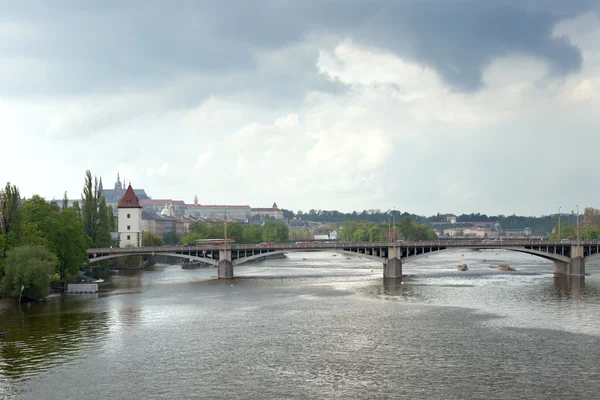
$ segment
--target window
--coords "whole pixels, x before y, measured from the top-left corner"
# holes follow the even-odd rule
[[[131,229],[129,224],[127,227],[127,230],[130,230]]]
[[[130,218],[130,214],[127,214],[127,218]]]
[[[127,240],[130,240],[130,235],[127,235]]]
[[[131,204],[131,200],[128,199],[126,202],[127,204]]]

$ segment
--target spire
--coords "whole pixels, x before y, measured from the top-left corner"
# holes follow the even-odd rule
[[[119,173],[118,173],[117,177],[117,181],[115,183],[115,190],[120,189],[122,189],[122,186]]]
[[[131,185],[129,185],[123,197],[120,201],[118,205],[118,208],[143,208],[139,201],[138,197],[135,194],[133,189]]]
[[[277,203],[275,202],[274,201],[272,208],[274,209],[278,209]]]
[[[101,176],[99,180],[99,185],[98,189],[101,194],[103,191],[103,187],[102,178]]]
[[[194,205],[198,205],[198,198],[196,194],[194,197]]]

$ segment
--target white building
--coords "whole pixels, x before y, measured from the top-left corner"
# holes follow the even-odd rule
[[[322,234],[318,235],[314,235],[314,240],[329,240],[329,235],[327,234]]]
[[[185,214],[186,217],[203,218],[213,219],[216,218],[220,219],[237,220],[247,222],[251,214],[251,208],[247,205],[200,205],[197,204],[193,205],[188,205]]]
[[[118,235],[119,247],[124,248],[130,246],[137,247],[141,247],[142,243],[142,206],[131,185],[129,185],[118,205]]]
[[[276,202],[269,208],[252,208],[251,213],[252,217],[258,217],[264,219],[268,219],[283,220],[283,210],[279,209]]]
[[[453,214],[447,214],[445,215],[446,219],[446,222],[448,222],[452,224],[455,224],[457,221],[457,216]]]

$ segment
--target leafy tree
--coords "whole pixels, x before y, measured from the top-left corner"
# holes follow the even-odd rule
[[[180,236],[175,232],[168,232],[163,234],[163,239],[165,244],[170,245],[174,245],[179,243],[180,241]]]
[[[5,266],[5,276],[2,282],[2,291],[6,294],[16,297],[20,295],[21,286],[24,286],[23,297],[34,299],[46,297],[49,293],[50,287],[50,276],[54,273],[57,262],[56,256],[42,246],[33,246],[27,245],[18,247],[8,251]]]
[[[20,197],[19,190],[15,185],[11,185],[10,182],[6,184],[5,191],[5,199],[4,203],[0,205],[2,208],[2,221],[0,221],[0,227],[2,230],[0,233],[5,233],[14,232],[18,240],[20,224]]]
[[[115,220],[114,215],[114,211],[112,207],[112,205],[109,205],[107,209],[107,216],[109,224],[109,228],[110,232],[116,232]]]
[[[598,231],[594,229],[591,225],[586,225],[582,230],[580,235],[581,239],[586,240],[592,240],[597,238],[600,236]]]
[[[112,242],[111,229],[111,220],[113,220],[112,214],[109,218],[109,210],[106,204],[105,196],[101,196],[98,208],[98,224],[97,239],[94,245],[98,247],[106,247],[110,246]]]
[[[111,244],[110,223],[108,216],[108,211],[105,200],[98,188],[98,179],[96,178],[92,181],[91,171],[87,170],[86,177],[81,200],[81,215],[85,232],[92,239],[92,246],[97,247],[106,247]]]
[[[354,241],[360,241],[360,242],[369,240],[369,231],[361,227],[362,228],[358,228],[354,233],[353,237]]]
[[[267,242],[282,243],[288,240],[289,234],[289,229],[284,223],[276,221],[266,221],[262,226],[262,241]]]
[[[164,240],[159,236],[153,233],[148,231],[144,231],[143,233],[142,231],[142,246],[147,246],[151,247],[158,246],[163,246],[164,244]]]
[[[62,204],[62,208],[63,210],[68,208],[68,198],[66,190],[64,193]]]
[[[61,211],[57,216],[58,230],[55,236],[57,240],[54,245],[58,262],[57,273],[58,271],[61,280],[67,279],[76,275],[84,264],[88,262],[88,256],[86,250],[91,246],[91,239],[85,234],[82,221],[73,208],[68,208]]]
[[[262,230],[260,225],[248,225],[243,229],[242,238],[242,243],[260,243],[262,239]]]
[[[570,224],[566,222],[561,221],[560,228],[560,239],[566,239],[573,240],[577,238],[575,226]],[[548,237],[552,240],[558,240],[558,223],[552,232]]]

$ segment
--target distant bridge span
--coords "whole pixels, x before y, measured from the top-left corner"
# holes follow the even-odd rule
[[[570,241],[508,240],[500,241],[478,240],[469,241],[461,240],[441,240],[436,241],[402,242],[308,242],[273,244],[235,244],[219,245],[201,244],[194,246],[168,246],[129,248],[92,248],[87,251],[91,263],[112,258],[133,255],[164,255],[200,261],[219,267],[219,278],[232,278],[234,266],[270,255],[280,254],[291,251],[337,251],[348,254],[360,255],[384,264],[384,277],[402,277],[402,264],[437,252],[461,249],[504,249],[534,255],[554,262],[556,274],[569,275],[585,275],[585,262],[600,258],[600,242],[590,241]]]

